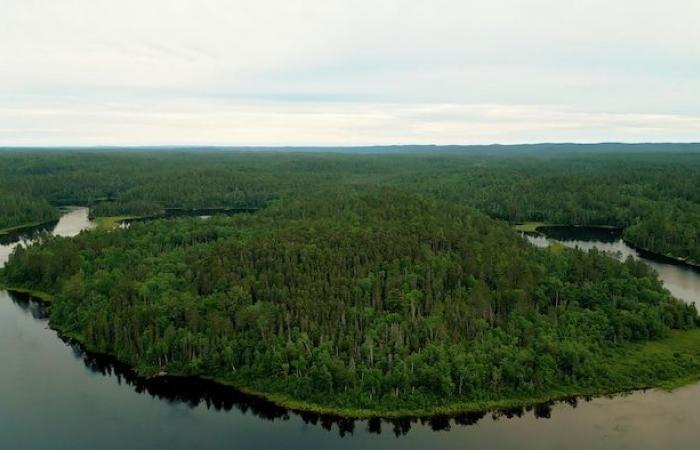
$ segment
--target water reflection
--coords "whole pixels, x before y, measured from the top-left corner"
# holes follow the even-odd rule
[[[195,377],[178,377],[168,376],[149,379],[137,376],[129,367],[103,355],[96,355],[85,352],[79,344],[70,343],[76,358],[80,358],[90,371],[108,377],[114,377],[118,382],[131,386],[136,392],[173,403],[182,403],[193,409],[203,405],[208,409],[228,412],[234,410],[244,413],[250,413],[257,417],[268,421],[289,420],[292,415],[297,416],[307,425],[317,426],[328,431],[335,429],[340,437],[354,434],[357,423],[364,424],[368,433],[381,434],[384,429],[398,437],[407,435],[415,423],[428,427],[433,431],[449,431],[453,425],[468,426],[474,425],[489,415],[494,420],[520,418],[527,412],[532,411],[535,417],[547,419],[551,417],[553,403],[545,403],[530,407],[513,408],[489,412],[485,411],[465,413],[452,416],[442,415],[423,417],[359,420],[340,416],[302,411],[292,411],[255,396],[248,395],[230,387]]]
[[[37,234],[43,232],[50,232],[56,225],[59,221],[54,221],[43,224],[25,228],[17,231],[6,234],[0,235],[0,245],[6,245],[21,241],[27,241],[32,239]]]
[[[89,217],[89,212],[88,208],[78,207],[69,207],[63,209],[63,214],[59,220],[23,229],[15,232],[0,236],[0,267],[6,263],[15,247],[19,245],[27,246],[37,239],[42,233],[50,233],[58,236],[69,237],[77,235],[80,231],[92,228],[94,226]]]
[[[397,437],[406,436],[414,425],[419,424],[433,431],[451,431],[452,425],[465,426],[475,425],[489,415],[494,420],[521,418],[527,413],[532,413],[537,419],[550,419],[555,401],[524,407],[518,407],[489,411],[468,412],[452,415],[439,415],[424,417],[407,417],[403,418],[358,420],[335,415],[290,410],[258,397],[240,392],[234,388],[196,377],[180,376],[166,376],[150,378],[140,377],[128,366],[107,355],[88,352],[77,342],[63,339],[71,349],[74,357],[79,360],[94,374],[115,379],[117,383],[130,386],[135,392],[172,403],[184,404],[190,408],[204,407],[217,411],[228,411],[236,410],[244,414],[250,413],[259,418],[269,421],[288,421],[292,415],[299,417],[306,425],[318,426],[328,431],[335,429],[340,437],[353,434],[358,423],[363,424],[367,432],[380,435],[385,429]],[[28,294],[9,292],[12,302],[35,319],[47,322],[47,307],[42,303],[33,299]],[[567,404],[576,408],[579,398],[567,398],[558,403]]]
[[[529,242],[535,246],[540,248],[544,248],[549,247],[550,243],[546,236],[539,233],[529,232],[521,232],[521,236]]]
[[[119,221],[119,228],[124,229],[128,229],[132,223],[148,222],[156,219],[160,219],[184,217],[196,217],[203,220],[207,220],[215,216],[229,216],[246,213],[256,213],[260,208],[198,208],[194,209],[176,208],[166,208],[162,213],[148,216],[126,219]]]
[[[70,237],[77,235],[82,231],[90,229],[94,227],[94,223],[89,218],[89,208],[80,207],[76,208],[66,208],[64,213],[51,231],[51,233],[57,236]]]

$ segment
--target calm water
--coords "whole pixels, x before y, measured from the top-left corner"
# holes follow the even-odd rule
[[[135,378],[127,368],[82,352],[80,348],[63,341],[48,327],[43,306],[30,299],[0,291],[0,428],[0,450],[47,449],[55,450],[110,449],[326,449],[540,449],[662,449],[697,449],[700,436],[697,417],[700,412],[700,383],[669,393],[650,391],[622,396],[540,406],[534,409],[397,422],[351,421],[311,415],[299,415],[209,383],[171,380],[149,382]],[[56,232],[75,233],[79,226],[71,227],[64,221],[65,228],[56,227]],[[82,217],[84,226],[89,226],[86,214],[74,212],[75,218]]]
[[[18,245],[27,243],[31,239],[33,234],[38,231],[48,231],[56,235],[69,237],[77,235],[82,230],[90,229],[93,225],[88,216],[89,208],[66,208],[65,212],[57,223],[49,227],[37,227],[40,229],[25,233],[20,233],[12,237],[13,242],[4,243],[0,244],[0,266],[4,265],[13,249]]]

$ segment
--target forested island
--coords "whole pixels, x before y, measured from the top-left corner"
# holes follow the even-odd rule
[[[511,226],[521,222],[614,226],[624,229],[624,237],[638,246],[692,262],[700,260],[700,153],[684,148],[662,154],[642,148],[572,150],[562,148],[474,149],[386,154],[175,152],[7,152],[0,154],[0,189],[9,208],[2,218],[5,227],[54,219],[59,205],[82,204],[105,223],[116,224],[118,217],[153,217],[170,208],[209,208],[250,211],[208,218],[184,217],[133,222],[126,230],[104,226],[69,239],[44,235],[34,245],[17,247],[0,276],[5,285],[43,293],[51,300],[51,325],[91,350],[116,356],[145,376],[164,374],[199,375],[259,394],[290,407],[362,417],[442,413],[530,403],[569,395],[603,393],[686,382],[700,377],[700,321],[695,306],[673,298],[646,264],[630,259],[621,263],[602,253],[560,248],[539,249],[527,243]]]

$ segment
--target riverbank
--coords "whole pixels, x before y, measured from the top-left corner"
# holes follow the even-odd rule
[[[96,224],[95,229],[98,230],[111,230],[119,227],[122,222],[137,219],[142,216],[126,216],[116,216],[96,217],[91,220]]]
[[[541,234],[536,230],[540,227],[548,225],[543,222],[523,222],[525,223],[520,223],[512,225],[515,230],[519,232]]]
[[[52,220],[41,222],[41,221],[22,224],[16,226],[0,229],[0,237],[9,235],[14,234],[18,234],[24,232],[29,231],[40,228],[48,227],[57,223],[59,219],[52,219]]]
[[[280,392],[266,392],[222,377],[199,374],[194,377],[231,387],[247,395],[255,397],[295,412],[303,412],[353,419],[385,418],[389,419],[443,416],[454,416],[465,413],[528,407],[578,397],[594,397],[628,393],[633,391],[654,388],[669,390],[697,382],[700,378],[700,328],[687,331],[671,331],[670,336],[662,340],[626,345],[615,350],[608,365],[619,375],[614,381],[608,380],[609,384],[585,387],[572,385],[556,386],[546,393],[498,399],[461,402],[417,408],[398,408],[394,409],[372,408],[356,408],[301,400]],[[192,377],[192,374],[141,372],[130,362],[120,360],[85,344],[85,339],[79,334],[67,332],[49,321],[50,327],[56,331],[61,338],[78,344],[92,355],[100,355],[131,367],[136,375],[144,380],[162,377]],[[678,365],[679,358],[684,358],[687,363],[692,360],[693,370],[676,369],[675,376],[658,378],[659,367],[666,369]],[[5,288],[10,291],[28,295],[49,305],[54,298],[49,294],[22,288]]]
[[[329,406],[297,399],[281,393],[267,393],[257,390],[239,386],[225,379],[214,377],[203,378],[233,387],[247,394],[256,396],[293,411],[325,414],[355,419],[382,418],[414,418],[438,416],[454,416],[465,413],[528,407],[579,397],[597,397],[629,393],[637,390],[660,389],[670,391],[700,381],[700,328],[686,331],[672,331],[669,337],[658,341],[650,341],[640,344],[630,344],[621,352],[622,356],[610,360],[610,366],[615,367],[628,374],[648,374],[650,361],[672,361],[684,357],[692,358],[695,363],[695,370],[690,373],[655,381],[631,380],[615,386],[582,387],[574,386],[563,386],[554,388],[547,393],[538,395],[455,403],[418,408],[403,409],[357,408]]]
[[[12,293],[17,293],[27,295],[33,298],[41,301],[45,303],[49,304],[53,303],[54,297],[46,292],[18,287],[8,287],[3,285],[2,281],[0,281],[0,289],[4,289]]]
[[[622,240],[629,246],[637,251],[642,256],[662,262],[688,267],[698,270],[700,270],[700,263],[677,257],[670,255],[661,254],[637,245],[633,242],[623,237]]]
[[[553,229],[562,229],[569,228],[581,230],[595,230],[614,233],[626,244],[635,250],[641,255],[647,258],[661,262],[687,267],[700,270],[700,263],[679,257],[656,252],[638,245],[628,239],[624,238],[624,228],[608,225],[584,225],[562,224],[552,224],[541,222],[526,222],[518,224],[514,224],[513,227],[518,232],[534,234],[540,236],[547,237],[556,241],[556,238],[550,238],[548,234],[544,230],[548,228]]]
[[[700,368],[693,373],[654,382],[648,381],[629,382],[617,386],[581,388],[574,386],[567,386],[556,388],[545,394],[540,395],[468,402],[458,402],[421,408],[392,409],[372,408],[356,408],[327,405],[298,399],[283,393],[275,392],[266,392],[237,383],[221,377],[202,375],[196,377],[233,388],[245,394],[259,398],[294,412],[327,415],[351,419],[383,418],[388,419],[411,418],[422,418],[438,416],[455,416],[465,413],[532,407],[543,404],[579,397],[596,397],[623,394],[639,390],[654,389],[673,390],[700,380]],[[634,372],[640,372],[650,359],[659,357],[665,359],[677,358],[673,354],[692,356],[700,366],[700,329],[684,332],[676,332],[666,339],[643,344],[626,358],[611,361],[611,364],[634,368]],[[85,347],[79,335],[61,335]],[[132,367],[138,377],[149,378],[148,374],[141,373],[128,362],[119,361]],[[166,373],[170,377],[184,377],[192,375],[176,373]]]
[[[253,213],[259,210],[259,208],[228,208],[220,207],[218,208],[196,208],[192,209],[182,208],[166,208],[161,212],[156,214],[144,215],[103,216],[97,216],[92,218],[96,225],[96,229],[101,230],[111,230],[117,228],[124,223],[127,223],[160,219],[188,216],[203,216],[226,215],[245,213]]]
[[[49,228],[57,224],[62,216],[81,207],[76,205],[62,205],[60,206],[56,205],[55,210],[60,213],[56,215],[52,219],[44,221],[39,221],[29,222],[11,227],[4,228],[0,229],[0,237],[5,237],[8,235],[17,234]]]

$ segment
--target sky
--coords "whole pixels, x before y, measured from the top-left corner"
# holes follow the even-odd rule
[[[227,0],[0,0],[0,146],[88,145],[307,145],[468,144],[556,142],[700,142],[700,1],[696,0],[370,0]]]

